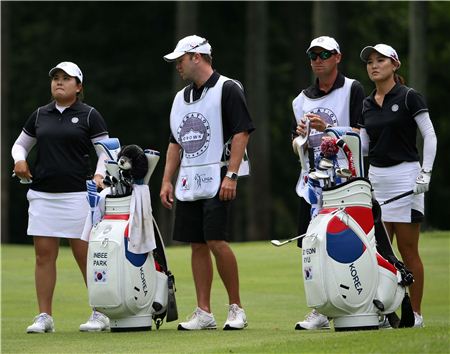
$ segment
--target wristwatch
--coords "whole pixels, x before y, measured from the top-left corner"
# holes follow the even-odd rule
[[[225,176],[234,181],[237,181],[238,179],[238,174],[234,172],[228,171]]]

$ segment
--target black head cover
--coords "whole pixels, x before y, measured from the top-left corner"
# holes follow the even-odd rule
[[[121,150],[118,155],[118,159],[119,167],[121,166],[121,157],[123,162],[125,160],[131,164],[130,173],[132,178],[135,180],[143,179],[148,171],[148,161],[146,156],[142,148],[137,145],[131,144],[133,145],[129,145],[123,146]]]

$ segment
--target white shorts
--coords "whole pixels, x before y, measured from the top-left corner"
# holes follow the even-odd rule
[[[44,236],[76,239],[81,237],[83,230],[87,214],[89,213],[89,206],[86,196],[86,192],[56,193],[51,193],[36,191],[30,189],[27,194],[27,198],[29,202],[29,217],[27,234],[33,236]]]
[[[419,162],[404,162],[397,165],[389,167],[376,167],[371,165],[369,168],[369,178],[374,190],[375,197],[379,203],[413,189],[415,184],[415,180],[419,173],[421,168]],[[421,218],[424,214],[424,193],[416,195],[410,195],[387,204],[381,207],[382,211],[382,220],[386,222],[403,222],[407,223],[416,222],[420,222]]]

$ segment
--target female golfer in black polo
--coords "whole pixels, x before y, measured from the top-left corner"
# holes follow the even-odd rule
[[[35,282],[39,311],[32,324],[27,329],[28,333],[54,332],[54,324],[52,316],[52,301],[56,280],[56,261],[58,254],[60,238],[68,238],[74,256],[86,282],[86,264],[88,243],[80,239],[89,206],[86,199],[86,177],[89,171],[87,157],[94,142],[108,137],[107,127],[103,118],[95,109],[81,102],[83,75],[78,66],[71,62],[62,62],[50,70],[52,102],[35,110],[26,122],[21,133],[12,148],[12,156],[15,162],[14,173],[23,181],[27,181],[31,184],[27,196],[29,203],[29,217],[27,234],[33,236],[36,259],[35,268]],[[88,321],[80,326],[80,330],[85,331],[103,330],[109,327],[109,319],[101,313],[94,311]],[[100,155],[94,179],[100,187],[104,173],[103,163],[104,158]],[[35,145],[37,151],[35,163],[31,172],[26,159],[29,152]]]
[[[410,287],[411,301],[415,316],[415,327],[424,327],[421,311],[421,304],[424,282],[424,271],[418,248],[420,224],[424,216],[424,193],[428,191],[432,169],[436,153],[437,140],[425,101],[417,91],[404,85],[401,78],[396,73],[401,64],[396,52],[390,45],[379,44],[363,48],[360,57],[366,64],[369,77],[375,84],[375,90],[364,101],[360,134],[363,142],[363,151],[368,152],[369,162],[369,178],[373,186],[376,199],[380,202],[413,189],[414,194],[403,198],[382,207],[382,218],[391,239],[396,236],[398,248],[405,264],[414,274],[415,281]],[[422,165],[420,165],[416,139],[417,127],[424,140]]]

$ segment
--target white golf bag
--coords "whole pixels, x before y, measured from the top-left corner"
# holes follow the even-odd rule
[[[374,202],[370,182],[362,176],[362,160],[360,152],[359,136],[355,133],[339,134],[333,129],[329,135],[338,137],[341,141],[341,147],[348,159],[348,164],[353,173],[344,183],[325,186],[321,192],[321,206],[316,216],[312,219],[302,242],[302,267],[305,292],[308,307],[316,309],[322,314],[334,319],[335,331],[379,328],[379,315],[392,314],[398,309],[404,299],[409,304],[409,299],[405,293],[405,286],[412,281],[411,273],[406,274],[402,263],[396,259],[383,225],[377,228],[379,235],[374,235],[376,230],[373,213]],[[392,327],[398,327],[398,322]],[[377,242],[383,238],[384,242]],[[355,161],[349,161],[354,157]],[[381,220],[376,220],[381,224]]]
[[[87,271],[87,282],[90,306],[110,317],[110,327],[112,331],[151,330],[153,319],[158,329],[166,315],[166,321],[172,321],[178,318],[174,290],[174,278],[168,268],[163,241],[156,223],[151,214],[151,208],[146,217],[151,217],[150,225],[153,230],[147,230],[154,245],[143,252],[135,253],[130,251],[130,207],[135,187],[132,173],[127,178],[126,171],[121,169],[124,165],[120,156],[120,145],[117,139],[105,139],[96,144],[96,149],[100,149],[106,153],[110,160],[106,160],[107,174],[104,183],[111,187],[101,193],[100,207],[102,216],[101,221],[94,225],[90,233],[89,240]],[[151,175],[159,159],[159,152],[152,150],[144,150],[147,160],[145,176],[142,183],[148,189],[147,185]]]
[[[323,208],[310,224],[303,240],[302,259],[305,292],[308,306],[317,309],[320,313],[333,318],[335,330],[364,329],[379,329],[379,315],[392,313],[399,308],[405,295],[405,288],[402,284],[401,273],[390,263],[377,252],[372,211],[371,183],[361,177],[323,191]]]

